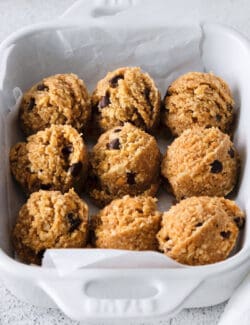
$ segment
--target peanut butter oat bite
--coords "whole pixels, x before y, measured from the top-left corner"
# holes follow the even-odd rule
[[[29,137],[26,142],[20,142],[13,146],[10,151],[10,166],[12,174],[27,194],[31,193],[40,189],[49,190],[59,190],[63,192],[67,191],[72,187],[78,188],[79,184],[84,182],[87,173],[88,163],[87,149],[81,136],[73,127],[66,125],[52,125],[52,126]]]
[[[88,207],[84,201],[75,193],[71,188],[70,191],[64,194],[58,191],[45,191],[41,190],[32,194],[26,203],[21,207],[13,232],[13,244],[16,252],[21,261],[28,263],[40,264],[45,250],[51,248],[81,248],[86,246],[87,240],[88,214]]]
[[[148,131],[150,131],[155,128],[159,120],[160,106],[161,101],[160,94],[154,82],[148,74],[142,72],[140,68],[136,67],[124,67],[108,73],[105,78],[99,81],[93,94],[92,99],[92,104],[95,122],[98,127],[101,131],[105,131],[116,126],[121,125],[125,122],[129,122],[142,129]]]
[[[215,197],[192,197],[182,201],[163,214],[161,228],[157,236],[160,250],[170,257],[181,263],[191,265],[200,265],[218,262],[226,259],[234,247],[240,230],[244,225],[244,214],[238,206],[232,201],[223,198]]]
[[[32,87],[24,94],[20,108],[20,118],[21,126],[25,134],[28,135],[32,134],[51,126],[53,124],[64,124],[71,125],[79,131],[82,132],[90,119],[91,111],[90,98],[85,83],[74,74],[57,74],[44,79]]]
[[[181,76],[171,84],[167,91],[164,101],[164,122],[169,128],[174,135],[180,135],[185,130],[197,126],[209,128],[210,127],[217,127],[222,131],[226,133],[230,133],[233,120],[233,108],[234,102],[229,88],[225,81],[211,73],[191,72]]]
[[[163,159],[162,166],[162,174],[169,182],[171,190],[178,200],[186,197],[197,196],[224,196],[232,191],[237,181],[239,168],[239,157],[235,148],[228,135],[224,134],[217,128],[211,128],[207,129],[197,127],[183,132],[180,137],[176,138],[172,144],[168,148]]]
[[[135,197],[124,196],[123,198],[114,200],[97,214],[92,220],[92,225],[94,233],[93,243],[95,247],[100,248],[125,249],[128,250],[157,250],[157,245],[156,234],[160,228],[161,213],[157,211],[156,199],[151,197],[145,197],[141,196]]]
[[[97,143],[90,154],[90,172],[89,183],[87,187],[90,195],[97,205],[104,206],[115,198],[119,198],[127,194],[133,196],[143,194],[153,196],[156,194],[159,184],[159,179],[161,156],[157,143],[154,137],[127,122],[124,126],[115,127],[101,135]]]

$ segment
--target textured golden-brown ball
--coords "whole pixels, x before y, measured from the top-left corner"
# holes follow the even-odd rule
[[[160,227],[161,213],[157,211],[156,200],[155,198],[142,196],[134,197],[124,196],[123,198],[114,200],[97,214],[92,218],[92,230],[94,233],[93,243],[95,247],[100,248],[125,249],[128,250],[157,250],[157,244],[156,235]]]
[[[232,201],[217,197],[192,197],[181,201],[178,205],[172,206],[169,211],[163,213],[161,228],[157,236],[160,250],[170,257],[181,263],[191,265],[200,265],[214,263],[226,259],[234,247],[240,230],[244,225],[244,214],[238,206]]]
[[[88,206],[71,188],[70,191],[64,194],[58,191],[45,191],[41,190],[32,194],[25,204],[21,207],[13,232],[13,244],[16,252],[21,261],[28,263],[40,264],[45,250],[51,248],[80,248],[85,247],[87,242],[88,222]]]
[[[90,154],[90,171],[88,189],[90,196],[100,207],[105,205],[114,199],[121,197],[127,194],[133,196],[142,194],[154,196],[159,186],[159,179],[161,156],[157,143],[154,137],[129,123],[125,123],[125,125],[117,127],[107,131],[101,135],[97,143]]]
[[[198,128],[189,129],[185,131],[168,147],[162,162],[162,174],[169,182],[171,190],[178,200],[186,197],[197,196],[224,196],[232,191],[237,181],[239,169],[239,157],[235,148],[228,135],[223,133],[217,128],[210,128],[208,129],[196,127]]]
[[[105,131],[118,125],[121,125],[125,122],[129,122],[142,129],[148,131],[154,130],[159,120],[161,97],[160,99],[160,94],[154,82],[148,74],[142,72],[140,68],[136,67],[124,67],[108,73],[103,79],[99,81],[92,96],[92,103],[95,123],[101,131]]]
[[[234,101],[229,87],[224,80],[211,73],[191,72],[181,76],[170,85],[164,100],[164,122],[174,135],[179,135],[185,130],[196,126],[205,127],[218,127],[222,132],[230,133],[233,120],[233,109]]]
[[[49,190],[59,190],[63,192],[67,191],[72,187],[78,188],[83,183],[86,176],[88,165],[88,159],[87,148],[80,134],[72,127],[68,125],[52,125],[51,127],[38,132],[27,139],[27,142],[20,142],[13,146],[10,151],[10,166],[12,174],[27,194],[31,193],[40,189]]]
[[[81,133],[87,125],[91,115],[91,100],[84,82],[74,74],[58,74],[45,78],[25,92],[20,107],[20,120],[21,126],[25,134],[28,135],[32,134],[51,126],[53,124],[64,124],[71,125]]]

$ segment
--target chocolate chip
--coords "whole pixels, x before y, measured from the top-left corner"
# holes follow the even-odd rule
[[[234,149],[231,147],[228,151],[229,156],[232,158],[234,158],[235,154]]]
[[[104,95],[106,96],[102,96],[100,101],[99,102],[99,108],[103,108],[109,105],[110,103],[110,101],[109,94]]]
[[[203,222],[198,222],[195,226],[195,227],[199,227],[203,225]]]
[[[150,93],[150,90],[147,88],[145,88],[144,91],[144,95],[147,100],[149,100],[150,96],[149,97]]]
[[[40,187],[42,190],[49,190],[51,188],[51,184],[41,184]]]
[[[100,112],[99,109],[98,104],[96,104],[92,106],[92,112],[97,115],[101,113]]]
[[[121,129],[119,128],[117,129],[116,130],[115,128],[114,133],[117,133],[121,131]]]
[[[136,183],[135,180],[135,175],[137,174],[130,172],[128,172],[127,175],[127,183],[130,185],[134,185]]]
[[[218,122],[221,121],[222,117],[220,114],[217,114],[216,117],[216,119]]]
[[[119,150],[120,148],[120,142],[118,138],[114,138],[116,139],[111,140],[109,144],[107,145],[108,147],[108,149]]]
[[[144,93],[144,95],[148,104],[151,106],[152,106],[150,99],[150,89],[149,88],[145,88]]]
[[[210,164],[211,168],[211,173],[219,173],[223,170],[223,166],[221,162],[219,160],[215,160],[214,162]]]
[[[223,238],[228,239],[230,237],[231,233],[231,231],[224,231],[220,232],[220,234]]]
[[[117,87],[118,83],[118,80],[123,79],[124,79],[124,76],[122,75],[117,75],[115,76],[109,80],[110,86],[113,88]]]
[[[47,86],[43,84],[39,84],[37,87],[37,90],[41,91],[46,90],[50,89],[47,87],[49,86]]]
[[[64,156],[69,156],[71,152],[72,153],[73,152],[73,148],[72,145],[68,145],[64,147],[63,147],[61,151]]]
[[[42,259],[46,250],[44,249],[40,250],[37,254],[37,257],[40,259]]]
[[[192,117],[192,121],[195,123],[197,123],[198,119],[197,117]]]
[[[138,208],[136,210],[137,212],[142,214],[143,212],[143,210]]]
[[[73,177],[75,177],[79,175],[82,169],[82,162],[78,162],[73,164],[69,167],[69,171]]]
[[[236,217],[233,219],[238,228],[239,229],[243,229],[245,224],[245,219],[240,217]]]
[[[69,231],[70,233],[77,229],[82,222],[82,220],[78,217],[74,217],[74,214],[73,213],[69,213],[68,215],[67,213],[67,218],[70,224],[70,228]]]
[[[35,100],[33,97],[31,98],[30,99],[28,107],[29,112],[30,111],[34,108],[35,104]]]

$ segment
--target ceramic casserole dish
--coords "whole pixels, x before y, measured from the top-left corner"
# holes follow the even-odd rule
[[[199,64],[206,71],[212,71],[226,80],[232,89],[236,104],[238,117],[234,140],[241,156],[242,166],[239,186],[233,198],[246,213],[246,226],[235,254],[225,261],[210,265],[182,268],[158,268],[132,269],[87,268],[77,270],[61,278],[56,269],[25,265],[15,260],[9,237],[18,208],[23,199],[10,178],[8,162],[9,147],[21,137],[11,114],[15,115],[17,109],[15,103],[16,87],[25,90],[33,83],[42,78],[48,70],[51,74],[70,71],[77,73],[93,88],[95,82],[109,70],[119,66],[137,64],[150,72],[154,71],[149,60],[158,60],[159,65],[163,62],[164,48],[146,47],[147,41],[154,39],[156,43],[172,32],[159,8],[157,19],[147,19],[146,12],[135,20],[135,11],[132,6],[142,6],[143,1],[100,1],[81,1],[70,9],[64,16],[52,23],[47,23],[31,26],[15,33],[2,43],[0,47],[0,199],[0,276],[7,288],[19,298],[35,305],[47,307],[59,307],[65,314],[74,319],[92,321],[105,320],[110,324],[118,319],[127,319],[154,320],[173,316],[183,308],[198,307],[218,304],[228,299],[250,269],[250,243],[248,215],[250,206],[249,196],[250,190],[250,115],[249,111],[250,95],[250,45],[241,35],[229,28],[209,23],[199,25],[200,37],[197,49],[198,57],[192,58],[192,51],[188,60],[183,56],[176,58],[177,72],[195,70]],[[169,80],[165,80],[160,71],[165,67],[159,66],[159,73],[151,73],[160,87],[163,96]],[[85,39],[84,50],[77,47],[78,38]],[[97,57],[102,52],[102,60],[93,65],[93,59]],[[192,43],[183,44],[183,48],[192,49]],[[140,43],[147,49],[147,53],[143,53]]]

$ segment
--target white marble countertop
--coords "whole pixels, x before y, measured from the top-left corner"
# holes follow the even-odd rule
[[[38,22],[52,20],[66,10],[70,5],[74,3],[74,0],[52,0],[48,1],[30,0],[0,0],[0,42],[10,34],[23,26]],[[188,15],[205,20],[221,22],[234,27],[243,33],[250,39],[250,0],[188,0],[177,0],[184,7],[180,6],[178,14],[183,10],[183,14]],[[17,299],[4,287],[0,280],[0,325],[5,325],[9,324],[14,325],[54,325],[58,324],[63,325],[80,324],[71,320],[55,309],[44,309],[32,306],[22,302]],[[206,308],[184,310],[173,319],[162,323],[162,325],[213,325],[217,323],[224,308],[224,303],[217,306]],[[167,10],[171,10],[171,1],[166,0],[166,6]],[[187,3],[189,12],[184,8]]]

